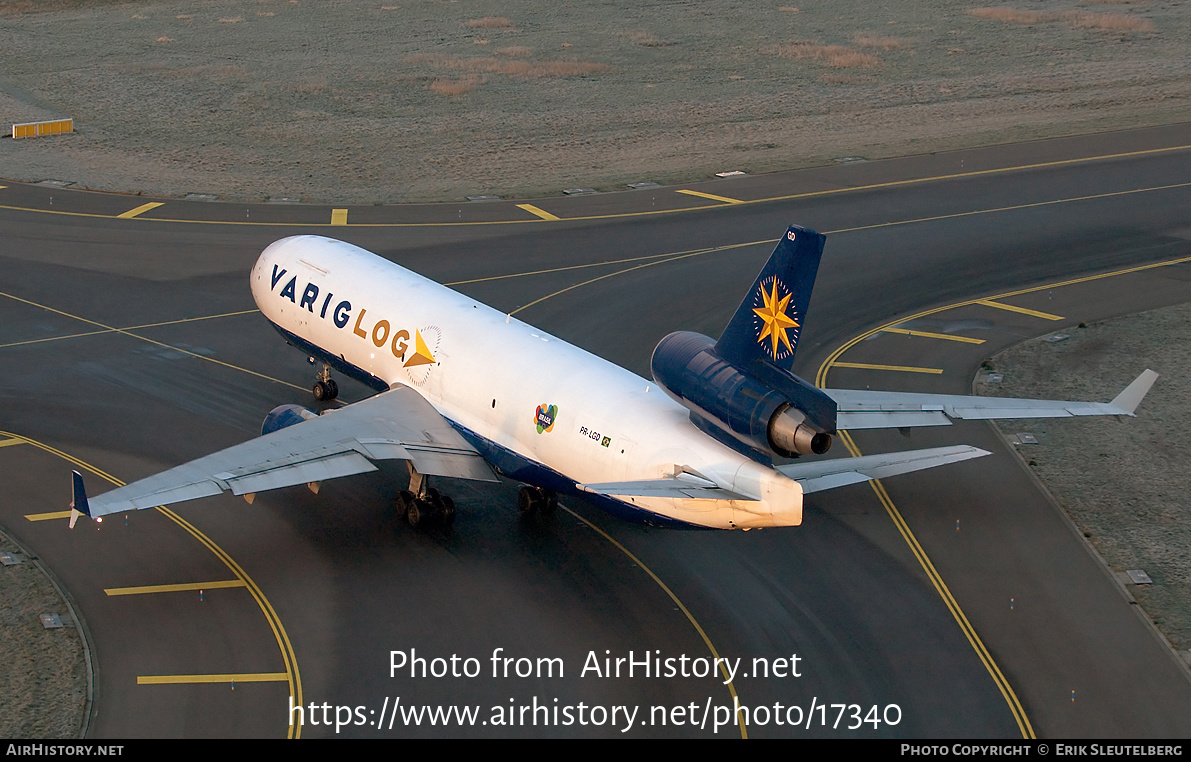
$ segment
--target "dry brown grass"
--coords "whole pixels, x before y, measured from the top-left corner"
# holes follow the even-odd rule
[[[673,44],[669,41],[659,38],[650,32],[640,31],[626,33],[626,36],[632,41],[641,46],[648,47],[664,47]]]
[[[428,86],[430,90],[442,95],[453,96],[461,95],[469,93],[475,90],[478,85],[483,83],[483,78],[475,75],[469,75],[458,79],[446,79],[442,78],[436,79]]]
[[[244,20],[242,16],[235,17],[227,17],[218,19],[218,23],[225,23],[229,24],[234,23],[239,23]]]
[[[524,46],[508,46],[496,50],[496,54],[512,58],[522,58],[530,56],[531,52],[529,48]]]
[[[469,28],[502,29],[511,28],[512,25],[509,19],[505,17],[489,17],[468,20],[467,25]]]
[[[852,37],[852,42],[859,47],[874,48],[885,50],[896,50],[907,49],[913,46],[911,41],[904,38],[874,34],[858,33]]]
[[[1062,22],[1078,28],[1082,28],[1107,31],[1137,31],[1148,32],[1156,30],[1154,24],[1147,19],[1116,13],[1095,13],[1088,11],[1036,11],[1016,9],[1005,7],[986,7],[969,10],[969,15],[1008,23],[1028,25],[1044,23]]]
[[[784,6],[779,8],[780,11],[785,12],[797,13],[801,10],[797,7],[788,6]]]
[[[165,36],[160,37],[156,38],[156,42],[161,43],[175,42],[176,39]]]
[[[325,93],[329,88],[327,80],[323,77],[317,77],[312,79],[301,82],[295,88],[298,93],[308,95]]]
[[[464,57],[428,54],[420,54],[405,59],[409,63],[426,63],[436,67],[479,74],[499,74],[529,78],[555,78],[581,76],[608,70],[609,66],[603,63],[580,61],[542,61],[506,60],[493,57]]]
[[[1156,30],[1155,25],[1147,19],[1122,14],[1104,13],[1096,13],[1081,11],[1070,11],[1063,14],[1062,21],[1077,27],[1113,31],[1134,31],[1151,32]]]
[[[188,14],[180,14],[175,17],[180,20],[191,20],[192,16]]]
[[[1055,14],[1036,11],[1018,10],[1005,7],[986,7],[969,10],[969,14],[975,17],[1000,21],[1005,23],[1024,24],[1033,24],[1046,22],[1055,19],[1049,18]]]
[[[872,54],[862,52],[846,46],[838,45],[824,45],[812,43],[799,42],[788,45],[778,46],[777,51],[778,56],[812,60],[827,64],[834,67],[867,67],[876,66],[880,61],[878,57]]]
[[[275,13],[270,11],[259,11],[255,13],[257,17],[271,17],[275,16]]]
[[[5,2],[0,2],[0,17],[17,16],[23,13],[35,11],[35,7],[32,2],[24,1],[20,1],[14,2],[6,0]]]

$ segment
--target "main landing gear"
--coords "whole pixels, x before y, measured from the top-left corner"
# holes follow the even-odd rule
[[[558,505],[557,494],[553,491],[527,485],[520,488],[518,496],[518,504],[522,518],[528,518],[538,513],[546,517],[552,516],[556,512]]]
[[[435,488],[428,488],[421,497],[408,490],[402,490],[395,499],[395,508],[398,515],[404,515],[412,528],[427,528],[436,524],[447,529],[453,526],[456,513],[455,505],[451,497],[440,493]]]
[[[317,375],[315,383],[312,390],[315,399],[321,402],[331,401],[337,397],[339,392],[337,384],[330,374],[330,367],[324,364],[322,371]]]
[[[450,496],[441,494],[437,489],[428,487],[425,475],[418,473],[411,462],[406,461],[410,474],[410,482],[409,489],[400,491],[395,500],[395,509],[398,517],[404,516],[412,528],[428,528],[435,525],[448,529],[453,526],[456,514],[455,504]]]

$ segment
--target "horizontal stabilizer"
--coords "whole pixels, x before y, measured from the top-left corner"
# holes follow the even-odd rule
[[[760,498],[745,495],[719,487],[715,482],[689,473],[681,473],[675,476],[668,476],[656,479],[596,484],[578,484],[578,488],[584,491],[613,496],[625,496],[661,498],[756,501]]]
[[[935,467],[984,456],[990,452],[971,446],[961,445],[904,452],[862,456],[854,458],[839,458],[828,460],[801,462],[777,466],[776,470],[797,481],[802,485],[804,493],[810,493]]]

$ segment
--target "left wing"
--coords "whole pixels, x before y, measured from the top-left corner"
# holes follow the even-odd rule
[[[856,390],[826,389],[822,390],[836,401],[838,408],[836,421],[838,429],[847,430],[950,425],[950,419],[995,419],[1042,418],[1099,415],[1134,415],[1137,407],[1159,375],[1147,369],[1109,403],[1042,400]]]
[[[410,460],[418,473],[486,481],[498,481],[482,456],[417,392],[402,385],[375,396],[243,443],[114,490],[89,500],[83,490],[81,477],[75,472],[72,526],[79,513],[95,517],[129,510],[149,508],[218,494],[225,490],[242,495],[376,470],[372,461],[391,459]]]

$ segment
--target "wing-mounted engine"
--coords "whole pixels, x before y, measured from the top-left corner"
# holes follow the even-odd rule
[[[771,452],[784,457],[825,453],[830,447],[835,429],[835,401],[790,372],[770,364],[756,363],[744,369],[722,358],[716,351],[715,342],[707,336],[691,332],[676,332],[664,337],[654,350],[650,365],[654,380],[667,394],[690,410],[692,419],[704,430],[709,426],[754,450],[763,453]]]
[[[283,404],[273,409],[264,419],[261,432],[263,436],[304,421],[313,419],[318,417],[318,413],[295,404]]]

